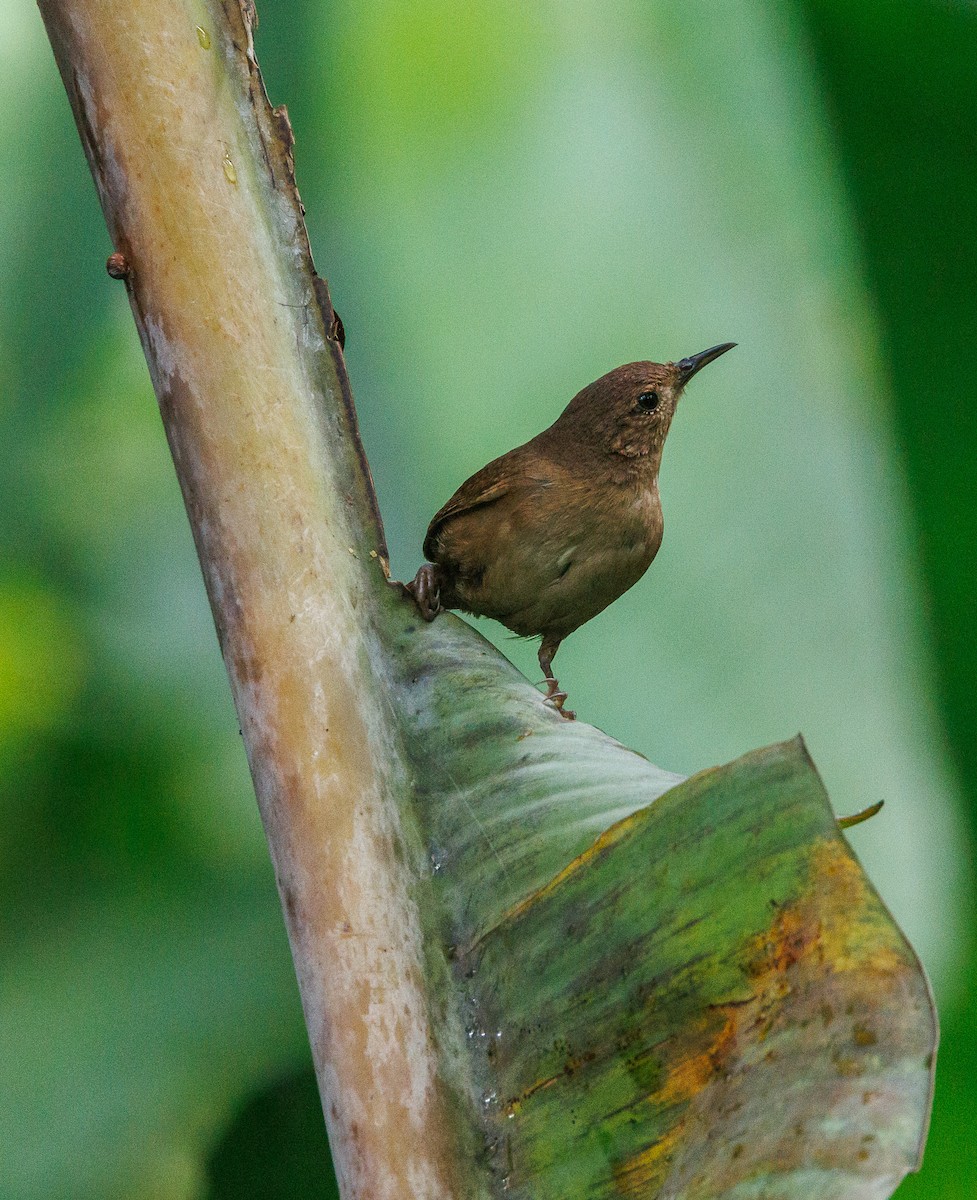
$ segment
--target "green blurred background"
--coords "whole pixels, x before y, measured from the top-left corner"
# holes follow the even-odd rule
[[[690,772],[803,730],[840,812],[886,798],[886,810],[851,839],[933,977],[944,1023],[936,1106],[925,1167],[898,1195],[946,1200],[977,1196],[977,1026],[969,999],[977,981],[971,864],[977,829],[974,345],[977,341],[977,10],[967,2],[576,0],[545,4],[443,0],[262,0],[257,48],[273,102],[287,102],[297,137],[297,170],[317,260],[348,328],[347,356],[398,575],[414,572],[426,519],[473,469],[549,424],[576,389],[622,360],[679,357],[729,338],[741,347],[697,379],[677,416],[663,470],[666,544],[650,576],[561,650],[560,670],[578,712],[671,769]],[[277,897],[193,548],[124,292],[103,271],[110,245],[42,26],[29,0],[0,7],[0,913],[0,1191],[2,1199],[331,1197],[325,1140]],[[535,679],[533,650],[485,623],[483,629]]]

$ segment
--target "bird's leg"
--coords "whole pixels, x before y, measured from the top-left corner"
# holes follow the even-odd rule
[[[406,589],[412,596],[422,618],[430,623],[441,612],[440,595],[440,580],[437,565],[426,563],[419,568],[413,581],[405,585]]]
[[[563,709],[567,696],[566,691],[560,689],[559,684],[552,671],[552,661],[558,649],[562,639],[547,635],[543,638],[538,654],[539,662],[547,684],[547,694],[544,701],[550,703],[565,719],[574,720],[576,714],[572,711]]]

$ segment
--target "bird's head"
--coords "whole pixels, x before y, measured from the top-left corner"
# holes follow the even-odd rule
[[[723,343],[692,356],[668,363],[636,362],[615,368],[578,393],[552,428],[563,437],[586,442],[594,448],[629,459],[651,459],[656,466],[679,399],[687,383],[703,367],[734,347],[736,343]]]

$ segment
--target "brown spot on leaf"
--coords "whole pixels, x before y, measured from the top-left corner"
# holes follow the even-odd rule
[[[816,1165],[822,1170],[857,1169],[870,1157],[866,1127],[873,1130],[886,1113],[861,1108],[867,1115],[826,1138],[821,1130],[824,1111],[852,1091],[864,1107],[881,1096],[888,1109],[893,1100],[873,1089],[857,1089],[859,1076],[877,1072],[876,1056],[862,1053],[878,1039],[867,1017],[894,1004],[904,985],[908,965],[895,939],[880,935],[878,902],[843,846],[827,841],[812,848],[809,878],[790,901],[779,903],[768,928],[737,953],[753,996],[709,1009],[722,1024],[699,1028],[659,1047],[664,1083],[646,1100],[668,1123],[653,1143],[616,1166],[614,1179],[619,1195],[635,1198],[658,1194],[725,1195],[747,1180],[774,1179]],[[811,1085],[804,1096],[796,1096],[775,1120],[770,1109],[788,1062],[808,1061]],[[702,1157],[717,1126],[728,1130],[728,1141]],[[852,1027],[836,1018],[849,1009],[863,1018]]]
[[[862,1063],[857,1059],[853,1057],[837,1053],[834,1057],[834,1063],[838,1075],[847,1078],[856,1078],[862,1074],[864,1070]]]
[[[676,1147],[681,1143],[685,1123],[680,1119],[664,1136],[614,1170],[614,1182],[620,1196],[638,1198],[657,1195],[662,1185],[669,1176],[669,1170]]]

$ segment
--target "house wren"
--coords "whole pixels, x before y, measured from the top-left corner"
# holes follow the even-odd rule
[[[494,618],[522,637],[541,636],[539,660],[547,685],[546,699],[571,720],[574,714],[564,709],[566,697],[552,671],[552,661],[563,639],[614,601],[643,575],[659,551],[664,527],[657,480],[663,447],[682,390],[695,373],[735,345],[727,342],[673,363],[636,362],[616,368],[578,392],[554,424],[527,443],[496,459],[468,479],[433,517],[423,543],[426,562],[408,587],[423,618],[432,621],[443,608]]]

